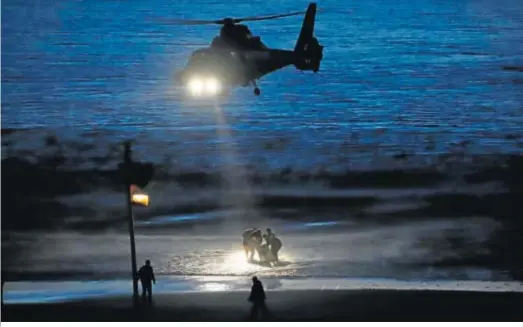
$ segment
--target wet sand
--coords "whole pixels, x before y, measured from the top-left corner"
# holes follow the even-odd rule
[[[280,321],[471,321],[523,321],[523,293],[509,292],[419,291],[377,290],[345,291],[338,290],[318,291],[267,291],[267,305],[271,314],[265,320]],[[250,303],[246,301],[249,292],[204,292],[176,294],[164,294],[156,296],[152,307],[133,310],[131,297],[111,297],[71,302],[44,304],[7,304],[2,306],[2,321],[244,321],[249,319]]]

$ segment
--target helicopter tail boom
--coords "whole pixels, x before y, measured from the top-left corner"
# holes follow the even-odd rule
[[[314,30],[316,11],[316,3],[310,3],[307,9],[299,36],[296,44],[294,50],[299,59],[297,61],[295,65],[298,70],[312,70],[316,73],[319,69],[323,54],[323,46],[320,45],[317,39],[314,35]]]

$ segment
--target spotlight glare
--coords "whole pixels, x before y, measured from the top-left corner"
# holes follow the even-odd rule
[[[220,92],[220,85],[217,79],[213,78],[209,78],[206,82],[206,91],[209,93],[214,95]]]
[[[187,89],[190,95],[197,97],[206,96],[215,96],[219,95],[222,91],[222,86],[218,78],[210,76],[204,77],[206,76],[195,76],[188,80]]]
[[[189,91],[194,95],[200,95],[204,90],[204,85],[200,78],[194,78],[190,80],[188,84]]]

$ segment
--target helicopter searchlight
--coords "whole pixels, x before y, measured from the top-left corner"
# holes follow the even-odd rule
[[[221,93],[221,85],[219,80],[214,77],[209,77],[195,76],[188,80],[187,88],[190,94],[191,95],[196,97],[205,96],[215,96]]]

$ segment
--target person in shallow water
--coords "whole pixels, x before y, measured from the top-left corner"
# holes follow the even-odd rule
[[[263,240],[261,230],[255,228],[251,228],[244,231],[242,235],[243,241],[243,246],[247,259],[251,261],[253,260],[254,254],[260,247]]]
[[[273,263],[277,263],[277,259],[270,250],[269,244],[265,243],[264,244],[260,246],[259,253],[260,259],[260,263],[271,265],[269,264]]]
[[[268,245],[275,262],[279,262],[278,252],[282,247],[282,241],[274,234],[270,228],[266,228],[266,232],[263,236],[263,237]]]
[[[146,260],[144,265],[139,269],[137,279],[139,279],[141,283],[142,287],[142,293],[141,298],[144,303],[146,299],[146,292],[148,296],[147,299],[149,304],[153,303],[152,302],[152,284],[155,283],[155,278],[154,271],[151,265],[150,260]]]
[[[253,283],[250,295],[248,299],[252,304],[250,319],[255,321],[258,316],[258,313],[261,313],[261,318],[268,316],[268,311],[265,303],[266,295],[264,290],[263,285],[255,275],[252,279]]]

